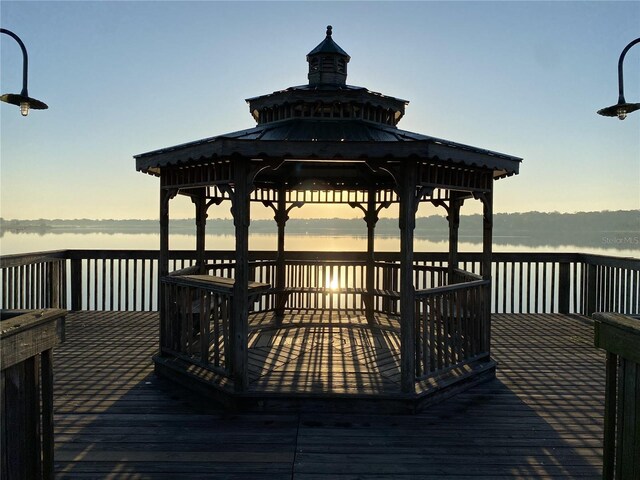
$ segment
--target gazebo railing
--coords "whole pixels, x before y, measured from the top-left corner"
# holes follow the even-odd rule
[[[163,351],[216,372],[227,377],[231,376],[230,363],[230,326],[232,317],[231,294],[228,289],[222,289],[213,285],[200,285],[189,282],[179,275],[162,278],[162,283],[165,313],[164,324],[160,326],[164,333],[161,337]]]
[[[354,310],[363,308],[363,295],[366,283],[366,262],[361,260],[307,259],[297,259],[285,261],[285,287],[283,293],[286,297],[286,308],[296,310]]]
[[[416,348],[415,352],[416,378],[419,381],[488,355],[487,321],[485,303],[486,290],[490,285],[489,280],[474,280],[468,282],[416,291],[415,299],[416,311]]]
[[[400,265],[399,261],[375,261],[374,280],[374,311],[393,314],[397,314],[400,310],[399,288],[400,282]],[[413,272],[415,289],[420,290],[440,287],[449,284],[447,267],[442,266],[442,262],[427,262],[421,260],[415,262]]]
[[[464,270],[456,267],[453,271],[453,278],[451,279],[451,283],[454,284],[469,282],[477,281],[478,280],[482,280],[482,276],[478,274]]]
[[[68,308],[72,310],[101,310],[146,311],[157,310],[158,252],[150,250],[63,250],[59,251],[0,256],[0,300],[2,308]],[[640,314],[640,260],[588,254],[566,253],[493,253],[492,276],[492,313],[572,313],[589,315],[596,311],[608,311],[632,315]],[[390,293],[388,302],[393,302],[393,292],[397,292],[399,279],[399,254],[381,252],[376,254],[375,289],[381,294]],[[425,272],[420,267],[447,267],[447,254],[416,252],[414,256],[416,271],[414,276],[416,288],[443,285],[436,268]],[[314,260],[363,263],[367,257],[365,252],[288,252],[287,261],[291,264],[301,261]],[[249,255],[254,280],[275,285],[275,252],[255,251]],[[211,264],[210,273],[220,276],[233,276],[233,251],[207,251],[205,259]],[[169,271],[195,265],[197,255],[192,251],[171,251]],[[480,267],[480,255],[475,253],[459,253],[459,268],[478,275]],[[268,310],[275,307],[275,295],[263,295],[263,303],[255,308]],[[383,296],[376,298],[377,309],[382,310]]]

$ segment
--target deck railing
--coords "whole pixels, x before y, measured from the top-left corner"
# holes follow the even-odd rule
[[[73,309],[145,311],[157,310],[158,252],[149,250],[62,250],[62,251],[0,256],[0,308],[37,308],[56,307]],[[628,314],[640,314],[640,260],[587,254],[521,253],[493,253],[491,311],[499,313],[572,313],[589,315],[596,311],[607,311]],[[334,308],[358,308],[360,301],[358,287],[363,281],[366,258],[365,252],[287,252],[287,280],[292,287],[311,286],[320,279],[336,286],[332,298]],[[382,295],[376,298],[376,308],[389,312],[398,306],[392,295],[384,297],[384,292],[397,292],[399,288],[399,253],[376,253],[375,290]],[[415,253],[414,284],[418,290],[440,286],[446,283],[447,253]],[[274,284],[276,252],[255,251],[250,254],[251,275],[255,281]],[[212,274],[220,276],[233,276],[234,251],[208,251],[205,256]],[[196,264],[196,256],[194,251],[171,251],[170,256],[170,270],[176,270]],[[459,253],[459,268],[478,275],[480,269],[480,253]],[[321,292],[315,291],[316,298],[293,298],[291,306],[322,305]],[[275,303],[275,293],[263,297],[258,309],[272,309]]]
[[[594,317],[595,321],[595,346],[606,350],[606,385],[603,454],[603,480],[620,480],[637,478],[640,473],[640,332],[640,323],[637,319],[617,314],[605,313],[596,313]]]
[[[68,295],[67,286],[66,250],[13,255],[0,256],[0,287],[1,309],[40,309],[65,307]]]
[[[54,478],[53,382],[53,348],[65,339],[65,309],[47,309],[38,311],[10,310],[0,311],[0,342],[2,346],[0,350],[0,391],[3,399],[0,405],[0,430],[2,441],[1,448],[0,477],[4,479],[36,479],[49,480]]]

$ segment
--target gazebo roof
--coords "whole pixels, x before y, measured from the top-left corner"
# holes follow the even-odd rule
[[[284,104],[294,104],[298,102],[314,103],[319,102],[337,102],[362,104],[367,103],[371,105],[389,108],[401,112],[395,123],[399,121],[404,112],[404,108],[410,101],[372,91],[364,87],[344,84],[325,84],[311,84],[294,86],[275,92],[246,99],[254,119],[259,121],[255,112],[262,107],[271,107]]]
[[[418,158],[490,169],[494,171],[494,179],[518,173],[521,159],[516,157],[399,129],[395,127],[359,120],[343,121],[335,120],[293,119],[264,124],[251,128],[145,153],[135,156],[137,170],[158,175],[161,168],[174,165],[197,163],[218,158],[231,158],[237,156],[268,159],[273,158],[304,160],[356,161],[377,160],[396,161],[411,158]]]
[[[331,27],[327,27],[326,39],[308,54],[310,83],[247,99],[252,116],[258,125],[252,128],[207,138],[142,154],[135,156],[137,171],[158,175],[163,168],[181,165],[193,165],[219,160],[232,160],[239,156],[256,160],[315,161],[340,161],[345,163],[369,161],[395,163],[412,159],[492,170],[494,179],[519,173],[520,158],[429,136],[398,129],[396,125],[403,115],[408,101],[374,92],[365,88],[345,84],[346,65],[333,60],[325,62],[325,53],[349,60],[348,55],[331,39]]]

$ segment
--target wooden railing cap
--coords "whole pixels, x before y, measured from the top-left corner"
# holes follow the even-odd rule
[[[631,317],[627,315],[617,313],[597,312],[592,315],[595,321],[614,326],[631,334],[638,335],[640,336],[640,319]]]
[[[594,342],[595,346],[633,362],[640,363],[640,320],[620,314],[614,313],[595,313],[593,317],[595,321],[594,326]]]

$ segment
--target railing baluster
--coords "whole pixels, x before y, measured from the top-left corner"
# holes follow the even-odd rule
[[[94,271],[94,277],[93,295],[94,301],[93,310],[98,310],[98,296],[99,292],[98,285],[98,277],[99,279],[98,270],[98,259],[93,259]]]
[[[101,259],[101,294],[102,310],[107,310],[106,305],[106,287],[107,283],[106,268],[107,259]]]
[[[622,304],[620,297],[624,290],[622,273],[620,268],[616,267],[614,269],[616,273],[615,278],[614,296],[615,300],[614,307],[614,311],[620,311]]]
[[[15,308],[15,293],[16,288],[15,283],[15,279],[16,271],[17,267],[10,267],[8,270],[9,276],[7,284],[8,285],[7,290],[7,294],[8,300],[7,304],[9,309]]]
[[[0,279],[2,291],[1,294],[2,301],[2,305],[5,306],[7,305],[7,280],[8,270],[10,269],[0,269]]]
[[[632,314],[640,312],[640,270],[636,270],[632,275],[633,281],[633,285],[631,289],[631,306],[628,313]]]
[[[500,262],[495,262],[493,266],[494,272],[495,272],[493,280],[494,290],[494,295],[493,304],[494,302],[493,310],[497,312],[499,311],[499,289],[501,275],[500,277]]]
[[[126,258],[125,261],[125,293],[124,291],[125,297],[125,310],[129,312],[130,301],[129,296],[130,298],[130,269],[129,258]]]
[[[149,301],[147,310],[150,311],[154,310],[154,298],[156,294],[157,290],[155,287],[155,280],[156,276],[154,274],[154,260],[150,258],[149,263],[149,288],[148,295]]]
[[[214,334],[213,339],[213,362],[216,367],[220,366],[220,323],[219,306],[221,305],[221,301],[218,294],[212,293],[213,302],[214,302],[212,315],[213,319]]]
[[[550,299],[550,307],[548,312],[545,308],[545,313],[556,313],[557,309],[555,308],[556,292],[557,285],[555,273],[556,273],[556,263],[551,263],[550,293],[551,298]]]
[[[24,291],[23,287],[23,283],[22,281],[24,269],[24,265],[21,265],[17,271],[17,281],[15,291],[15,308],[23,308],[22,297]]]
[[[539,277],[539,269],[540,271],[539,265],[536,261],[534,264],[535,272],[535,276],[534,283],[535,281],[534,300],[534,313],[540,313],[538,306],[539,304],[539,288],[540,284]]]
[[[112,257],[109,261],[109,311],[117,310],[114,306],[114,290],[115,286],[114,275],[114,260]]]
[[[515,263],[511,263],[510,268],[511,272],[510,277],[510,309],[508,313],[515,313],[514,303],[515,295]]]
[[[145,311],[146,286],[146,277],[145,273],[146,269],[146,260],[141,258],[141,265],[140,286],[141,300],[140,307],[140,311]]]
[[[577,281],[579,277],[578,274],[578,262],[573,262],[572,265],[571,289],[572,295],[572,309],[570,313],[578,313],[578,307],[579,303],[578,294]]]
[[[117,310],[122,312],[122,259],[118,257],[117,270],[117,285],[116,289],[117,295],[116,293],[117,299]]]
[[[139,311],[138,309],[137,296],[138,284],[137,273],[138,259],[134,259],[133,262],[133,272],[132,285],[133,295],[132,299],[133,305],[133,310],[135,311]]]
[[[531,262],[527,262],[527,313],[531,313]]]
[[[36,308],[35,299],[36,284],[35,279],[35,273],[37,265],[32,264],[28,266],[29,276],[29,282],[27,290],[28,290],[28,297],[29,299],[27,308],[34,309]]]

